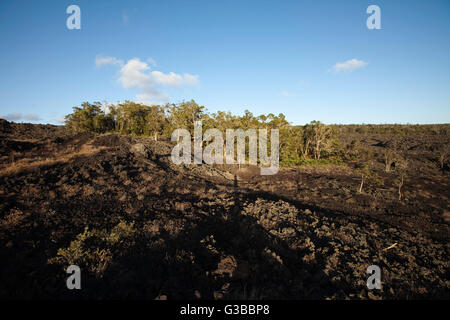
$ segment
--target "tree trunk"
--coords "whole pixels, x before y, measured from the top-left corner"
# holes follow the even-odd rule
[[[321,140],[317,141],[316,150],[316,158],[317,160],[320,159],[320,154],[321,146],[320,148],[321,141],[319,141]]]
[[[306,142],[305,143],[301,149],[302,157],[305,159],[307,159],[309,152],[309,148],[310,142],[308,141]]]
[[[404,181],[404,179],[402,175],[401,180],[398,187],[399,201],[401,201],[402,196],[401,189],[403,185]]]
[[[361,193],[362,193],[362,190],[364,182],[364,178],[362,176],[361,178],[361,182],[360,187],[358,192]]]

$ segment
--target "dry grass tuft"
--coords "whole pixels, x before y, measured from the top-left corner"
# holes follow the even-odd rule
[[[97,153],[106,148],[107,147],[100,147],[91,145],[92,140],[85,144],[77,151],[71,152],[66,150],[66,151],[55,154],[55,156],[50,158],[38,158],[38,160],[35,158],[26,158],[18,160],[7,165],[0,169],[0,176],[9,175],[14,175],[20,173],[24,171],[41,167],[49,166],[61,163],[66,163],[70,161],[75,158],[85,156],[91,156]]]

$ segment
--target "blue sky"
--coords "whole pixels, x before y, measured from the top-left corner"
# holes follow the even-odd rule
[[[168,1],[74,1],[19,1],[1,0],[0,5],[0,115],[21,122],[57,123],[62,117],[84,101],[106,101],[114,103],[125,100],[163,103],[194,99],[212,112],[222,110],[240,114],[247,109],[255,114],[283,112],[293,124],[303,124],[315,119],[327,123],[450,123],[450,1],[353,0],[331,1],[252,1],[248,0]],[[69,30],[66,26],[66,8],[74,3],[81,8],[81,30]],[[366,8],[373,3],[381,8],[381,30],[369,30],[366,26]]]

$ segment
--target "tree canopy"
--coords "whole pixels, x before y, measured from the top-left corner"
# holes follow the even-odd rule
[[[297,165],[312,159],[318,160],[331,158],[336,151],[334,145],[336,133],[332,126],[328,126],[318,121],[314,121],[304,126],[292,126],[282,113],[277,115],[272,114],[256,116],[246,109],[241,116],[221,111],[214,113],[208,113],[205,107],[199,105],[192,99],[177,104],[155,105],[147,105],[130,101],[127,101],[113,105],[107,104],[103,105],[99,102],[90,103],[85,101],[80,107],[74,107],[73,112],[65,117],[65,125],[70,129],[77,132],[85,131],[97,133],[116,132],[121,134],[152,137],[156,140],[160,137],[169,138],[175,129],[186,129],[193,135],[195,121],[201,120],[203,131],[215,127],[225,134],[225,129],[280,129],[280,164],[285,165]]]

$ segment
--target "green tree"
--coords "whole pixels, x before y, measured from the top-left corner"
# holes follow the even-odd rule
[[[144,133],[149,136],[153,136],[154,140],[157,141],[159,136],[164,133],[164,129],[168,123],[165,116],[164,107],[158,106],[148,106],[148,112],[145,118],[145,126]]]
[[[330,127],[325,125],[319,121],[312,121],[310,125],[312,126],[312,143],[314,155],[315,159],[320,159],[322,151],[328,151],[331,145],[332,131]]]
[[[111,117],[106,116],[102,110],[102,106],[100,102],[95,102],[91,104],[87,102],[83,102],[80,109],[80,107],[73,107],[73,113],[66,116],[65,119],[65,125],[70,129],[77,132],[84,131],[102,133],[112,129],[113,125],[113,121]]]

